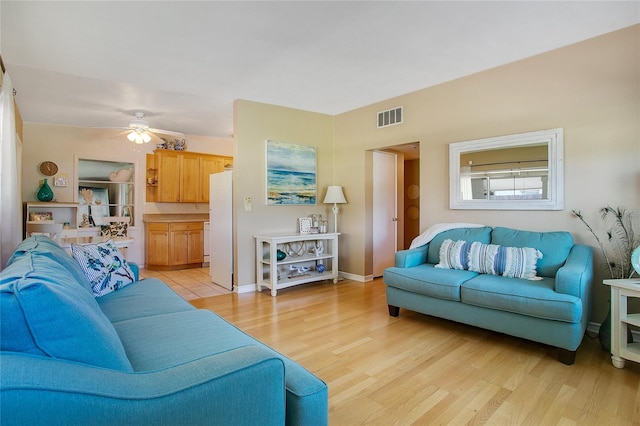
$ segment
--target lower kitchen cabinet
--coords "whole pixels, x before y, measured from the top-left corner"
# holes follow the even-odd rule
[[[146,222],[146,269],[168,270],[201,267],[204,260],[204,222]]]

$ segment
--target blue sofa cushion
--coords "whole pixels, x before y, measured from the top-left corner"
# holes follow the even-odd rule
[[[406,268],[390,267],[385,269],[383,280],[386,285],[416,293],[447,300],[460,301],[460,286],[468,280],[479,275],[475,272],[466,270],[448,269],[437,268],[433,265],[429,264],[424,264],[410,268]]]
[[[215,354],[226,352],[233,349],[250,346],[259,346],[265,348],[284,362],[285,368],[286,404],[287,424],[327,424],[327,387],[325,383],[298,364],[251,337],[211,311],[203,310],[191,310],[147,317],[143,317],[113,323],[123,342],[135,371],[139,372],[160,370]],[[241,395],[243,389],[237,389]]]
[[[435,264],[439,263],[440,257],[440,246],[446,239],[450,239],[454,241],[461,240],[472,242],[476,241],[484,243],[489,243],[491,238],[491,227],[480,227],[478,228],[458,228],[445,231],[438,234],[430,241],[427,256],[427,263],[431,264]]]
[[[537,275],[543,277],[547,277],[554,278],[559,268],[563,266],[574,243],[572,235],[568,232],[563,231],[551,232],[544,232],[524,231],[501,227],[495,227],[491,234],[491,244],[495,244],[504,246],[523,247],[533,247],[539,250],[543,256],[538,262],[537,267]]]
[[[183,311],[196,310],[193,306],[185,300],[180,297],[167,285],[158,279],[154,278],[146,278],[124,288],[116,292],[111,293],[96,299],[102,311],[112,323],[136,318]]]
[[[533,280],[540,280],[541,278],[536,276],[536,270],[537,262],[542,256],[541,252],[536,249],[528,247],[508,247],[492,244],[484,244],[477,242],[470,243],[468,258],[469,270],[480,273]]]
[[[89,281],[94,295],[98,297],[108,294],[128,285],[135,281],[134,273],[128,265],[124,257],[117,248],[113,240],[109,239],[108,241],[92,244],[71,244],[71,250],[74,258],[78,263]]]
[[[535,281],[499,276],[481,274],[476,277],[465,282],[461,289],[461,301],[467,304],[505,311],[544,319],[574,323],[579,323],[582,316],[582,303],[580,298],[571,295],[554,292],[555,280],[551,278],[545,278],[539,281]]]
[[[19,244],[9,260],[7,266],[26,253],[37,253],[40,255],[45,256],[55,261],[72,274],[76,281],[90,292],[92,291],[91,285],[77,262],[60,246],[48,237],[43,235],[34,235],[24,240]]]
[[[129,371],[133,371],[121,342],[113,326],[102,312],[92,294],[76,281],[73,275],[49,257],[37,252],[25,252],[0,273],[0,347],[1,351],[23,352],[55,358],[75,361],[107,368]]]

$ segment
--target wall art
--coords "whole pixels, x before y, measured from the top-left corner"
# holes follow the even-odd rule
[[[315,205],[317,201],[317,162],[316,147],[266,140],[266,205]]]

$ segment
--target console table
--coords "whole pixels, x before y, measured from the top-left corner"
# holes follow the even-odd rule
[[[261,291],[263,286],[269,288],[273,297],[277,295],[277,290],[304,283],[332,279],[335,284],[338,280],[338,237],[340,233],[297,234],[281,234],[259,235],[253,236],[256,240],[256,290]],[[278,249],[287,255],[284,259],[278,260]],[[317,247],[322,247],[318,251]]]
[[[640,298],[640,279],[609,279],[602,282],[611,287],[611,342],[612,364],[617,368],[624,368],[625,364],[625,360],[640,362],[640,342],[627,343],[627,329],[628,325],[640,326],[640,314],[630,314],[627,310],[627,298]]]

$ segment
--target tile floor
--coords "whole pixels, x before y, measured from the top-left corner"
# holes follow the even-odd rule
[[[141,278],[149,278],[154,277],[161,280],[171,287],[174,291],[187,300],[191,300],[220,295],[231,293],[230,291],[210,281],[209,271],[209,267],[199,268],[170,271],[158,271],[141,268],[140,273]]]

